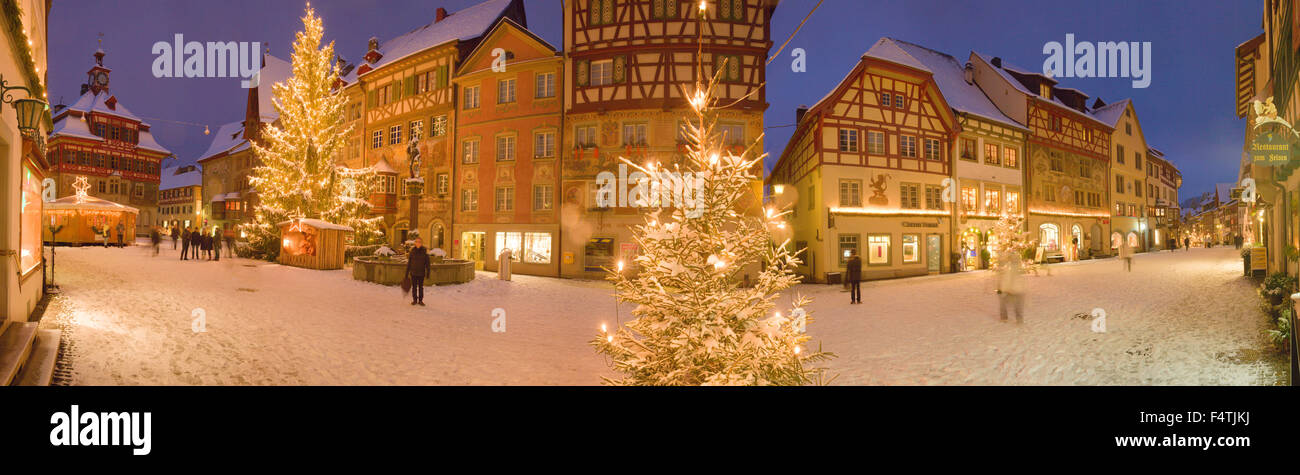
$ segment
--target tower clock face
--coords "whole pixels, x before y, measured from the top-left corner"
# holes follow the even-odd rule
[[[96,81],[100,86],[104,86],[108,84],[109,80],[107,73],[103,72],[99,72],[96,76]]]

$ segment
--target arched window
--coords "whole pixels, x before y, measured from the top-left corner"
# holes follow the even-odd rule
[[[1049,223],[1040,225],[1039,236],[1039,247],[1043,248],[1047,251],[1054,251],[1059,249],[1060,241],[1060,231],[1057,225]]]
[[[435,222],[430,225],[429,235],[427,237],[426,247],[430,249],[440,248],[446,251],[444,247],[444,227],[440,222]]]
[[[1123,241],[1122,234],[1116,231],[1117,232],[1112,232],[1111,239],[1111,245],[1112,249],[1118,249],[1122,245]]]

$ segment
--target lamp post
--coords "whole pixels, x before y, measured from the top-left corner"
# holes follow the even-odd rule
[[[31,90],[24,86],[9,86],[7,81],[0,75],[0,111],[4,110],[2,104],[10,104],[14,108],[18,121],[18,129],[26,136],[38,142],[42,149],[44,144],[39,131],[39,125],[40,119],[48,108],[48,104],[44,101],[32,97]],[[20,90],[27,94],[28,98],[22,99],[15,99],[12,94],[16,90]]]

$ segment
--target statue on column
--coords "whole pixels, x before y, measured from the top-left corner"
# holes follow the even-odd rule
[[[418,142],[420,138],[419,133],[413,133],[407,148],[410,178],[419,178],[421,160],[418,146]]]

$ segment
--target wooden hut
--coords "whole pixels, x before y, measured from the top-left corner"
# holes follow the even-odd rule
[[[44,210],[45,220],[42,227],[42,236],[44,242],[78,245],[87,244],[103,244],[102,232],[107,229],[110,234],[110,243],[116,244],[119,223],[124,231],[121,241],[128,245],[135,241],[136,220],[139,212],[137,208],[90,196],[81,196],[71,195],[45,203]],[[48,225],[63,226],[56,235],[51,235]]]
[[[316,219],[304,218],[297,218],[277,224],[280,230],[282,246],[277,262],[286,265],[313,269],[328,270],[343,268],[347,233],[353,232],[353,228]]]

